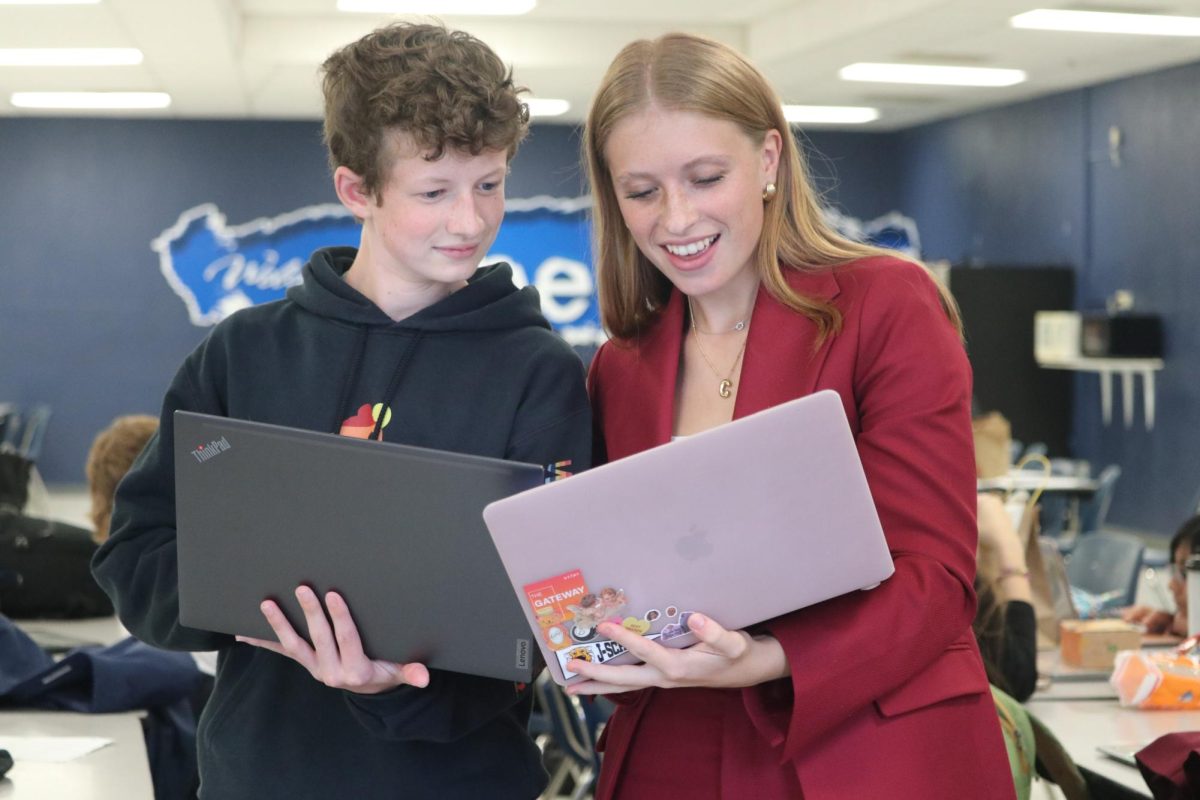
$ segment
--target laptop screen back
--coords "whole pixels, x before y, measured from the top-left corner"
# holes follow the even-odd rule
[[[542,483],[543,470],[538,466],[176,411],[176,486],[181,623],[192,627],[270,639],[275,637],[258,608],[262,598],[275,598],[299,633],[307,630],[293,590],[302,582],[320,593],[336,589],[346,598],[369,656],[513,680],[529,680],[533,663],[529,630],[480,516],[485,504]]]

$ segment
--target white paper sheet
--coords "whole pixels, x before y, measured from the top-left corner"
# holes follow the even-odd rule
[[[113,739],[98,737],[68,736],[20,736],[0,735],[0,749],[7,749],[15,761],[48,762],[65,762],[77,759],[112,743]]]

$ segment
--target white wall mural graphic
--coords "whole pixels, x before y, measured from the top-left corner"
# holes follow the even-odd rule
[[[275,217],[266,217],[231,226],[215,204],[202,204],[187,210],[150,244],[158,255],[161,273],[185,305],[191,322],[198,326],[211,326],[238,309],[281,298],[288,287],[300,283],[302,269],[312,251],[321,247],[358,244],[360,227],[346,209],[336,204],[307,206]],[[540,292],[543,312],[555,330],[573,345],[587,346],[601,343],[605,338],[600,326],[590,251],[589,198],[556,198],[543,196],[507,201],[505,220],[485,262],[508,261],[518,285],[534,284]],[[826,219],[838,230],[852,239],[872,242],[919,258],[919,238],[914,220],[896,212],[865,222],[826,208]]]

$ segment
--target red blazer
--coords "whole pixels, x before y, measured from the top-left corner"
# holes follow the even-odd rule
[[[787,271],[789,283],[803,295],[830,300],[843,314],[843,329],[816,347],[817,327],[759,289],[733,413],[735,418],[826,388],[841,395],[895,564],[895,574],[873,591],[852,593],[773,620],[762,626],[784,645],[792,678],[742,690],[648,690],[622,696],[604,737],[605,758],[597,798],[616,797],[622,766],[634,746],[638,754],[677,746],[689,732],[670,730],[670,719],[645,720],[656,713],[672,714],[668,691],[705,692],[713,707],[734,702],[721,737],[720,797],[795,797],[797,780],[806,800],[857,798],[1012,798],[1014,794],[1006,752],[971,625],[975,611],[975,474],[970,416],[971,375],[963,347],[940,305],[935,285],[923,268],[894,258],[876,257],[817,272]],[[617,459],[669,441],[679,357],[685,328],[683,299],[674,292],[659,321],[631,347],[609,342],[596,353],[589,378],[597,429],[597,460]],[[660,741],[639,739],[639,725]],[[619,795],[637,794],[636,787],[621,786]]]

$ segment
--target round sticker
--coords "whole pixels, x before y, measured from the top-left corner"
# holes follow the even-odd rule
[[[651,609],[645,613],[643,618],[648,622],[652,623],[657,620],[661,616],[660,612],[656,609]]]
[[[596,627],[582,628],[573,625],[570,632],[573,639],[578,642],[586,642],[596,637]]]
[[[670,618],[675,618],[678,614],[678,609],[673,605],[668,605],[665,610],[665,615]]]
[[[545,630],[545,638],[551,649],[558,650],[562,649],[573,644],[565,629],[560,625],[553,625]]]

